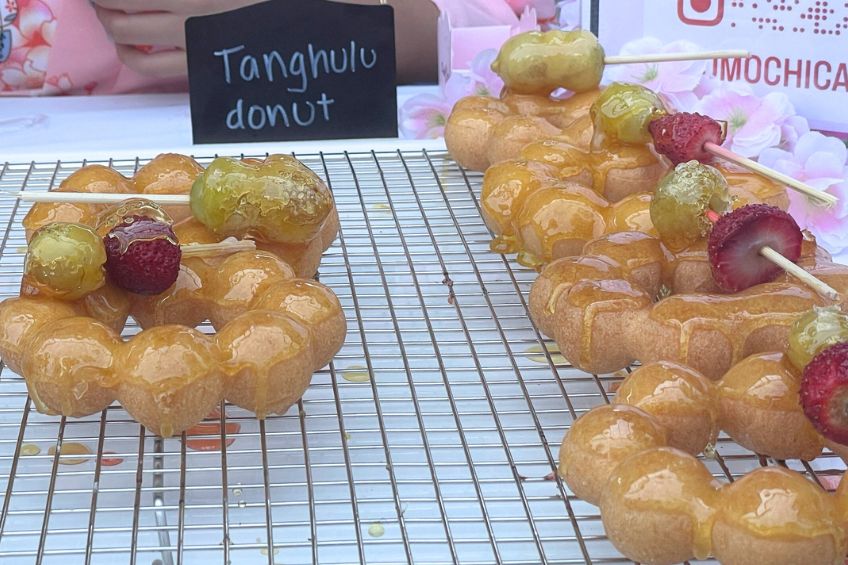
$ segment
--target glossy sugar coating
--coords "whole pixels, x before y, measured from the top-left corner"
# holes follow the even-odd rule
[[[731,208],[731,199],[727,182],[721,173],[713,167],[693,161],[677,165],[669,174],[662,178],[657,186],[651,206],[651,218],[654,226],[660,234],[663,240],[671,249],[679,250],[705,237],[711,229],[712,223],[705,215],[709,209],[721,215]]]
[[[604,51],[594,35],[585,30],[564,31],[555,30],[546,32],[526,32],[511,37],[501,48],[491,67],[504,81],[506,87],[518,93],[547,95],[560,87],[576,92],[588,91],[598,87],[604,67]]]
[[[145,194],[189,194],[196,178],[203,172],[203,168],[192,157],[171,153],[159,155],[143,166],[137,171],[133,178],[134,192]],[[172,217],[175,223],[191,216],[191,208],[184,206],[165,206],[164,210]]]
[[[626,459],[612,471],[600,500],[601,513],[607,536],[621,553],[637,561],[659,565],[669,565],[697,558],[704,559],[711,554],[711,531],[719,497],[720,485],[703,464],[690,454],[673,448],[659,447],[644,450]]]
[[[22,221],[29,241],[33,233],[41,227],[51,223],[58,222],[79,223],[91,226],[95,225],[98,215],[105,209],[105,205],[98,205],[63,203],[35,203]],[[128,194],[133,192],[132,182],[117,171],[101,165],[87,165],[77,170],[60,183],[56,190],[63,192],[107,193],[124,193]]]
[[[834,306],[824,308],[814,307],[796,320],[790,329],[787,353],[788,359],[797,371],[803,371],[804,367],[820,352],[827,347],[836,343],[848,341],[848,315],[839,308]]]
[[[839,565],[843,563],[846,551],[845,534],[833,500],[818,486],[798,473],[779,467],[769,467],[755,470],[724,488],[719,501],[712,533],[713,554],[721,562],[730,565],[758,565],[769,563],[808,565],[827,564]]]
[[[579,254],[583,247],[585,241],[598,237],[606,231],[605,210],[605,201],[592,191],[577,184],[560,188],[555,186],[538,190],[527,196],[519,212],[513,221],[517,246],[520,250],[517,260],[523,265],[537,268],[557,257]]]
[[[251,236],[259,239],[285,243],[299,243],[314,239],[333,207],[332,195],[322,180],[313,172],[293,157],[282,155],[273,155],[260,164],[247,163],[225,158],[215,159],[196,180],[191,190],[191,208],[195,218],[219,235],[240,237]]]
[[[54,223],[43,226],[36,231],[29,244],[25,261],[23,285],[30,291],[70,301],[76,300],[104,285],[105,277],[103,267],[107,259],[106,252],[100,238],[92,228],[81,224],[61,223]]]
[[[226,385],[226,396],[229,401],[256,414],[259,419],[270,413],[283,413],[302,396],[309,384],[316,365],[313,358],[313,347],[315,343],[310,337],[309,329],[284,313],[267,310],[255,310],[245,312],[228,323],[216,336],[222,355],[223,368],[227,374]]]
[[[136,216],[144,217],[172,226],[174,222],[173,218],[159,205],[143,198],[130,198],[118,204],[109,206],[99,213],[94,229],[100,237],[105,237],[115,228],[124,223],[125,219]]]
[[[505,87],[498,98],[487,96],[470,96],[460,99],[453,107],[445,126],[445,143],[452,157],[464,168],[477,171],[484,171],[501,160],[516,159],[524,144],[546,137],[559,137],[583,149],[588,149],[591,141],[591,123],[588,109],[601,92],[597,89],[574,94],[565,99],[553,98],[547,94],[541,95],[516,93]]]
[[[739,444],[755,452],[779,459],[796,459],[811,460],[820,455],[824,441],[804,414],[799,401],[800,375],[789,363],[785,354],[778,352],[766,352],[750,356],[733,366],[717,383],[720,402],[720,426]]]
[[[102,411],[115,400],[114,388],[116,384],[114,352],[120,342],[120,335],[105,325],[85,317],[71,317],[58,320],[42,328],[29,342],[29,351],[25,358],[23,373],[31,376],[26,382],[30,395],[39,411],[78,417]]]
[[[656,93],[638,84],[614,82],[606,87],[591,108],[590,113],[594,127],[594,136],[598,145],[603,139],[607,142],[644,145],[653,141],[647,125],[653,120],[667,114],[667,109]]]
[[[558,472],[575,495],[593,504],[598,504],[612,470],[629,456],[647,449],[667,445],[667,431],[648,414],[637,408],[624,405],[602,405],[594,408],[576,420],[564,438],[560,449]]]
[[[308,328],[312,336],[315,367],[322,367],[328,363],[343,344],[347,329],[346,322],[339,300],[331,290],[317,281],[298,279],[291,279],[280,282],[276,282],[257,294],[252,303],[254,308],[284,313]]]
[[[701,453],[707,445],[715,443],[719,428],[718,397],[713,383],[691,368],[675,363],[660,361],[642,366],[629,375],[620,385],[613,402],[635,406],[652,415],[669,433],[669,445],[694,455]]]
[[[632,194],[640,192],[652,192],[659,180],[668,171],[666,166],[647,146],[627,145],[611,145],[607,144],[592,149],[575,146],[561,138],[543,139],[525,145],[520,152],[521,158],[527,161],[540,161],[556,166],[558,178],[582,184],[591,188],[610,202],[616,202]]]

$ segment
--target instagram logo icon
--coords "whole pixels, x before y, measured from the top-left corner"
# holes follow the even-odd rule
[[[678,0],[677,10],[679,19],[684,23],[689,25],[704,26],[714,26],[722,21],[724,13],[724,0]]]

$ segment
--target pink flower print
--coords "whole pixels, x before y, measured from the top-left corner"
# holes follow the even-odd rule
[[[12,26],[13,50],[26,49],[44,45],[51,45],[57,22],[49,6],[40,0],[19,0],[18,5],[18,16]]]
[[[727,122],[727,137],[723,145],[742,156],[753,158],[759,155],[766,148],[778,146],[781,141],[783,124],[791,117],[795,115],[794,107],[784,93],[772,92],[761,98],[755,95],[747,86],[733,85],[724,85],[702,98],[696,106],[695,111],[709,116],[715,119]]]
[[[73,88],[73,83],[67,73],[63,73],[62,75],[47,77],[44,82],[44,93],[47,95],[61,95],[68,94]]]
[[[848,148],[837,138],[826,136],[818,132],[807,132],[799,137],[792,152],[777,148],[766,149],[760,154],[759,162],[765,165],[804,182],[815,188],[833,194],[840,201],[832,208],[826,208],[795,191],[789,191],[790,203],[789,211],[796,219],[801,227],[812,232],[822,246],[835,255],[845,252],[848,248],[848,169]]]
[[[679,62],[647,63],[620,65],[610,65],[605,72],[606,82],[616,81],[641,84],[664,97],[677,111],[691,111],[697,102],[696,90],[706,75],[707,61],[681,61]],[[693,43],[681,40],[666,44],[654,37],[645,37],[625,44],[619,53],[623,55],[689,52],[701,50],[699,46]]]
[[[40,89],[43,85],[46,71],[47,53],[50,47],[44,46],[29,49],[25,60],[20,62],[9,60],[0,69],[0,90],[8,91],[12,90],[16,91]]]

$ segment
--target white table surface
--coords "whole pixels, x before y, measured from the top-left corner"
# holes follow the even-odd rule
[[[190,111],[187,94],[145,94],[140,95],[64,97],[0,98],[0,162],[20,162],[140,157],[152,157],[161,152],[180,152],[189,154],[286,152],[293,151],[299,152],[386,149],[444,149],[443,140],[415,140],[385,139],[294,142],[269,142],[242,144],[193,145],[191,139]],[[438,91],[436,86],[416,86],[398,88],[399,106],[417,93]]]

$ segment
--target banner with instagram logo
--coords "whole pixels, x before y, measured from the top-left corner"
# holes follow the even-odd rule
[[[608,54],[616,54],[624,43],[645,36],[653,36],[667,42],[685,38],[707,49],[744,48],[753,54],[748,60],[714,61],[711,67],[714,75],[722,81],[748,83],[760,96],[778,89],[789,96],[799,113],[808,118],[812,127],[829,131],[848,132],[848,8],[848,1],[842,0],[601,0],[593,3],[598,23],[598,34]]]

